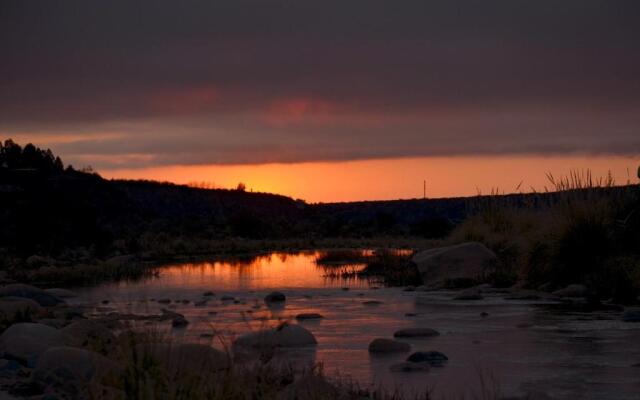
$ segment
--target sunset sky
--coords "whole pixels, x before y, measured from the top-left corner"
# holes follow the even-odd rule
[[[470,195],[496,188],[509,193],[522,181],[521,190],[543,189],[547,170],[561,176],[573,169],[592,168],[597,176],[611,170],[619,183],[635,180],[640,158],[640,4],[639,0],[454,0],[432,1],[333,0],[55,1],[5,0],[0,3],[0,137],[51,148],[73,166],[91,165],[105,177],[145,178],[180,182],[208,182],[219,187],[232,187],[242,180],[252,190],[277,192],[312,201],[335,201],[421,197],[423,179],[430,197]]]

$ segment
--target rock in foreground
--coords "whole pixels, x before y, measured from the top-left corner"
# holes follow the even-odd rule
[[[14,359],[29,367],[35,366],[39,358],[48,348],[65,346],[65,338],[64,334],[54,328],[46,325],[34,323],[19,323],[11,326],[0,335],[0,352],[7,358]]]

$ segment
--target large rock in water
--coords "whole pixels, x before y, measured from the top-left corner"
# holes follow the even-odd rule
[[[496,260],[496,255],[481,243],[473,242],[469,242],[461,244],[422,251],[413,256],[412,261],[416,264],[425,285],[431,288],[440,288],[450,286],[471,286],[482,279],[486,271]]]
[[[300,325],[295,325],[284,323],[274,329],[252,332],[238,337],[234,343],[235,346],[259,348],[286,347],[295,347],[316,345],[317,341],[312,333]]]
[[[0,335],[0,351],[4,356],[4,358],[14,359],[32,368],[36,363],[41,354],[50,348],[57,347],[65,345],[65,336],[59,331],[49,326],[35,323],[19,323],[11,326]]]
[[[136,350],[143,358],[151,358],[165,368],[169,369],[174,373],[185,373],[197,374],[203,371],[215,371],[228,368],[229,364],[229,357],[224,353],[208,345],[187,343],[183,344],[161,343],[150,343],[136,346]]]
[[[49,307],[64,303],[64,301],[57,297],[43,290],[33,286],[24,284],[10,284],[0,288],[0,297],[18,297],[27,298],[35,301],[42,306]]]

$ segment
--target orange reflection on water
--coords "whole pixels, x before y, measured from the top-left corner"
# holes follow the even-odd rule
[[[328,276],[327,268],[316,265],[315,261],[321,252],[315,251],[307,251],[298,253],[274,253],[248,258],[172,265],[161,268],[157,284],[170,288],[188,287],[206,290],[259,290],[279,288],[305,288],[338,287],[344,286],[348,282],[349,286],[362,287],[368,287],[367,281],[356,279],[344,279],[337,277]],[[363,265],[355,265],[350,268],[361,268]]]

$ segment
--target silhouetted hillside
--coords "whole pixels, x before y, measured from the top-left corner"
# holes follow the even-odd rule
[[[105,180],[95,173],[78,171],[71,167],[64,167],[62,161],[49,150],[42,150],[32,145],[22,147],[9,140],[0,146],[0,254],[12,254],[22,258],[35,254],[79,260],[120,254],[143,253],[172,255],[205,252],[210,241],[234,238],[259,239],[309,239],[336,237],[365,238],[384,236],[434,238],[444,238],[458,222],[477,210],[500,206],[536,208],[557,194],[546,194],[495,196],[427,200],[422,199],[323,204],[309,204],[279,195],[247,192],[240,190],[202,189],[172,184],[147,181]],[[600,189],[614,191],[618,188]]]

